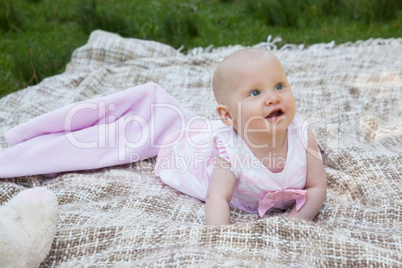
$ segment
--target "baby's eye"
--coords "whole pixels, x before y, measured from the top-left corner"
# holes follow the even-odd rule
[[[262,93],[258,90],[254,90],[248,95],[251,96],[257,96],[261,94]]]
[[[283,88],[282,84],[278,84],[275,86],[275,90],[279,90],[283,89]]]

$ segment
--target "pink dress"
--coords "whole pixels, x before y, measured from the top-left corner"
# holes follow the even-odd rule
[[[256,158],[240,135],[232,128],[224,125],[219,121],[213,121],[205,123],[184,132],[182,139],[177,143],[161,148],[158,154],[156,166],[156,174],[165,183],[179,191],[199,199],[205,201],[208,185],[216,158],[219,154],[221,158],[229,162],[233,173],[236,178],[236,183],[230,206],[252,213],[258,212],[261,217],[268,211],[282,210],[292,206],[296,201],[296,209],[299,210],[304,204],[306,200],[306,193],[304,189],[306,181],[306,151],[308,144],[308,124],[302,120],[296,118],[288,128],[288,151],[284,169],[278,173],[273,173],[269,170]],[[274,161],[274,158],[266,157],[265,161]]]

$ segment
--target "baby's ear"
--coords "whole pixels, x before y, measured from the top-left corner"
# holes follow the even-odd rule
[[[216,110],[219,117],[223,123],[224,124],[228,126],[233,126],[233,120],[231,115],[229,111],[228,112],[228,107],[225,105],[221,104],[216,107]]]

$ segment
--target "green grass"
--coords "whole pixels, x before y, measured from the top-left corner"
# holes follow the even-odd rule
[[[329,42],[334,40],[338,43],[379,37],[384,38],[401,37],[402,17],[402,2],[393,0],[272,0],[259,1],[233,0],[189,0],[185,1],[173,0],[148,1],[132,0],[112,1],[98,0],[0,0],[0,97],[30,85],[38,83],[46,77],[61,73],[70,59],[73,50],[85,44],[92,30],[101,29],[117,33],[123,36],[159,41],[177,48],[184,46],[184,51],[193,47],[213,45],[218,46],[226,46],[232,44],[251,45],[265,41],[268,35],[281,36],[283,41],[280,45],[287,43],[302,43],[307,45],[319,42]]]

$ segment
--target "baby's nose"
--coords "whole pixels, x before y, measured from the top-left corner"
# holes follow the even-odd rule
[[[267,96],[265,99],[264,104],[268,106],[268,105],[275,104],[279,103],[280,101],[279,96],[277,94],[273,93],[272,93],[268,95]]]

